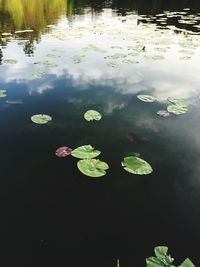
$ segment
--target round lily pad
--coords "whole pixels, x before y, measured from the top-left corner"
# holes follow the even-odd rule
[[[97,157],[99,154],[100,156],[101,151],[97,150],[96,150],[90,145],[83,145],[85,146],[81,146],[73,150],[71,154],[72,156],[77,158],[84,159],[89,159]]]
[[[121,162],[122,165],[124,169],[125,170],[130,173],[135,174],[142,175],[146,175],[152,173],[153,170],[149,163],[142,159],[136,156],[128,156],[130,157],[125,157],[123,162]]]
[[[141,101],[148,102],[152,102],[156,101],[156,98],[152,96],[148,95],[137,95],[137,98],[141,100]]]
[[[109,167],[107,163],[99,160],[100,159],[82,159],[84,160],[79,160],[77,164],[79,170],[85,175],[91,177],[101,177],[105,175],[106,175],[106,170],[110,168]]]
[[[170,113],[165,110],[159,110],[157,113],[158,116],[162,117],[166,117],[170,116]]]
[[[17,60],[13,59],[5,59],[3,62],[7,64],[16,64],[17,62]]]
[[[89,110],[84,114],[84,118],[88,121],[93,121],[94,120],[99,121],[102,117],[102,116],[98,111],[94,110]]]
[[[0,89],[0,98],[6,97],[6,90]]]
[[[46,73],[42,71],[36,71],[31,74],[35,77],[41,77],[45,75]]]
[[[182,114],[187,113],[188,110],[186,106],[176,105],[169,105],[167,108],[168,112],[178,115]]]
[[[43,114],[35,114],[37,115],[33,115],[31,118],[32,121],[37,124],[45,124],[52,120],[52,119],[49,115]]]
[[[64,146],[63,147],[59,147],[55,152],[55,155],[58,157],[65,157],[71,154],[72,149],[68,147]]]

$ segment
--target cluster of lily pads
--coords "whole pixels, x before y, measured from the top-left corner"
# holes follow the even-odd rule
[[[97,150],[91,145],[87,144],[88,145],[83,145],[74,149],[64,146],[58,148],[55,153],[56,156],[61,158],[66,157],[70,155],[74,157],[79,159],[77,166],[80,171],[85,175],[91,177],[101,177],[106,175],[109,165],[105,162],[97,158],[101,153],[101,151]],[[153,170],[150,164],[140,157],[140,155],[135,153],[133,155],[125,157],[121,163],[124,170],[132,174],[143,175],[152,174]],[[167,117],[172,113],[178,115],[182,114],[187,112],[187,106],[184,100],[172,97],[169,97],[168,100],[170,104],[167,108],[167,110],[161,110],[156,113],[162,117]],[[98,121],[102,119],[102,114],[95,110],[87,110],[84,115],[85,120],[89,122],[94,121]],[[31,117],[32,122],[39,124],[45,124],[51,122],[52,120],[51,116],[44,114],[36,114]],[[137,95],[138,99],[144,102],[152,102],[156,101],[156,97],[148,95]],[[131,138],[131,143],[133,138],[132,134],[129,138]]]
[[[163,117],[167,117],[171,114],[170,113],[177,115],[178,115],[182,114],[187,113],[188,109],[184,99],[181,99],[173,97],[168,97],[168,99],[167,100],[171,103],[169,104],[171,105],[167,106],[167,110],[159,110],[157,113],[158,116]],[[156,100],[157,99],[153,96],[147,95],[138,95],[137,98],[144,102],[155,102]]]
[[[168,254],[168,247],[164,246],[158,246],[154,248],[154,250],[155,256],[147,258],[146,261],[146,266],[149,267],[176,267],[174,264],[174,258],[170,257],[172,256]],[[195,267],[195,266],[192,261],[188,258],[187,258],[179,265],[177,266],[180,267]]]
[[[79,159],[77,166],[80,171],[85,175],[91,177],[101,177],[106,175],[108,168],[109,170],[109,165],[105,162],[97,158],[101,154],[101,150],[96,150],[92,145],[88,144],[76,148],[72,150],[72,149],[66,146],[59,147],[55,152],[56,156],[61,158],[66,157],[70,155],[74,157]],[[139,154],[135,154],[124,158],[121,164],[124,170],[130,173],[140,175],[146,175],[152,173],[153,170],[150,164],[143,159],[139,157]],[[51,116],[44,114],[36,114],[30,117],[33,123],[40,124],[46,124],[52,121]],[[98,111],[94,110],[87,110],[84,115],[85,120],[89,121],[97,121],[101,120],[102,116]]]

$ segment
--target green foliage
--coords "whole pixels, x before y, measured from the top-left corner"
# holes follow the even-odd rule
[[[99,121],[102,117],[102,116],[98,111],[94,110],[89,110],[84,114],[84,118],[88,121],[93,121],[94,120]]]
[[[128,172],[133,174],[144,175],[150,174],[153,170],[149,163],[142,159],[136,156],[128,156],[130,157],[125,157],[123,162],[121,163],[124,169]]]
[[[106,175],[106,171],[109,167],[107,163],[99,160],[100,159],[82,159],[84,160],[79,160],[77,164],[78,168],[81,172],[87,176],[92,177],[100,177]]]
[[[32,122],[36,123],[37,124],[45,124],[52,120],[52,119],[49,115],[43,114],[35,114],[37,115],[33,115],[31,118]]]
[[[0,89],[0,98],[6,97],[7,95],[6,94],[6,90]]]
[[[174,260],[171,256],[170,254],[167,254],[168,250],[168,247],[164,246],[158,246],[154,248],[155,256],[156,257],[150,257],[146,259],[146,266],[149,267],[175,267],[177,266],[173,265]],[[190,259],[187,258],[182,264],[177,267],[195,267],[195,266]]]
[[[97,150],[96,150],[90,145],[83,145],[85,146],[81,146],[73,150],[71,154],[72,156],[77,158],[84,159],[89,159],[97,157],[99,154],[100,156],[101,151]]]
[[[141,100],[141,101],[148,102],[152,102],[156,101],[156,98],[152,96],[148,95],[137,95],[137,98]]]

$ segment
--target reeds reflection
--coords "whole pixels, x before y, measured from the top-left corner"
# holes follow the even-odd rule
[[[18,30],[31,29],[35,31],[40,31],[44,29],[50,24],[54,24],[61,15],[66,13],[67,11],[72,12],[72,7],[71,9],[72,2],[64,0],[36,0],[32,1],[28,0],[0,0],[0,30],[5,32],[10,32]]]

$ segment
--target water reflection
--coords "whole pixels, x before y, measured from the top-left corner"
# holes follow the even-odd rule
[[[144,258],[151,254],[153,246],[159,244],[169,244],[177,254],[189,256],[194,260],[199,258],[198,245],[200,238],[198,227],[200,221],[199,214],[199,178],[200,174],[199,163],[200,150],[199,125],[199,83],[200,37],[198,23],[200,16],[195,10],[183,10],[188,2],[179,5],[178,9],[173,11],[172,7],[163,12],[165,1],[152,1],[148,6],[151,13],[152,3],[160,13],[142,14],[141,8],[146,9],[147,1],[137,2],[135,7],[128,0],[123,6],[121,1],[88,3],[79,0],[77,5],[72,1],[37,1],[39,15],[38,22],[29,10],[36,8],[35,3],[28,1],[22,1],[21,12],[19,1],[10,1],[10,8],[7,1],[1,1],[1,17],[0,88],[7,90],[7,98],[2,98],[0,102],[1,140],[1,172],[2,177],[0,189],[4,195],[10,199],[2,215],[5,238],[4,249],[15,256],[5,259],[5,265],[16,266],[20,262],[22,266],[46,264],[45,259],[52,267],[52,254],[55,258],[54,267],[59,262],[69,264],[68,254],[73,253],[72,267],[77,256],[83,254],[90,259],[92,253],[95,259],[89,266],[98,266],[97,259],[101,258],[105,267],[108,255],[114,258],[119,255],[128,260],[127,266],[143,266]],[[65,144],[74,147],[90,143],[100,149],[105,160],[110,163],[110,170],[104,180],[92,181],[80,175],[72,158],[67,161],[58,161],[54,154],[56,148]],[[137,152],[154,167],[154,173],[149,177],[136,177],[124,172],[120,164],[122,158],[132,152]],[[189,110],[187,114],[178,116],[172,115],[164,120],[155,114],[159,109],[166,109],[168,96],[185,98]],[[86,109],[98,109],[103,115],[103,119],[97,124],[89,124],[82,118]],[[32,124],[30,117],[38,113],[51,115],[53,119],[52,124],[41,127]],[[147,137],[150,142],[142,143],[130,143],[127,139],[128,132]],[[135,97],[138,93],[151,94],[159,100],[154,103],[142,103]],[[46,257],[36,255],[41,245],[40,240],[45,240]],[[23,104],[13,105],[6,103],[7,99],[22,100]],[[28,10],[30,18],[25,16],[23,9],[29,3]],[[13,215],[17,220],[17,224],[13,226]],[[88,261],[82,259],[78,266]],[[183,27],[179,24],[178,20],[183,20]],[[133,242],[136,248],[133,258]],[[60,258],[60,247],[64,256]],[[29,29],[34,31],[17,32]],[[192,211],[197,216],[191,220],[193,215]],[[30,250],[34,255],[31,259]],[[116,4],[116,8],[109,7]]]

